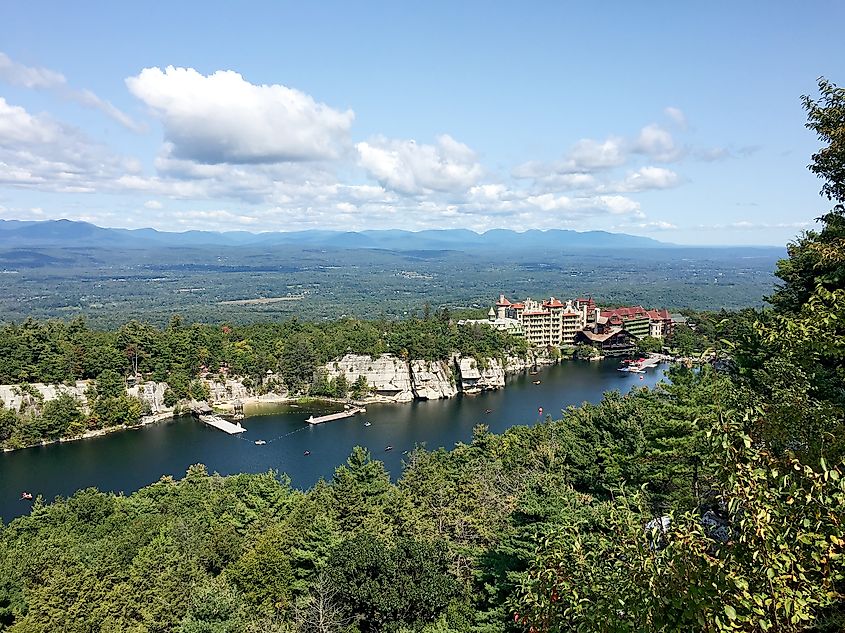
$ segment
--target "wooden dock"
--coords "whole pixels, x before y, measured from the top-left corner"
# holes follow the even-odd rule
[[[201,414],[197,417],[204,423],[232,435],[234,435],[245,432],[247,429],[239,423],[233,423],[215,415]]]
[[[362,407],[352,407],[341,412],[315,417],[312,415],[306,420],[309,424],[314,425],[336,420],[347,418],[366,411],[366,409]]]

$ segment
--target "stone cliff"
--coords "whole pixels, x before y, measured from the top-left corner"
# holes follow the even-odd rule
[[[412,383],[412,390],[415,398],[423,400],[446,398],[452,397],[459,392],[449,363],[442,361],[411,360],[410,365],[410,372]]]
[[[380,402],[407,402],[414,399],[414,394],[412,388],[409,364],[395,355],[386,354],[373,358],[368,355],[347,354],[341,358],[324,366],[328,377],[333,380],[343,373],[351,386],[360,376],[364,376],[372,392],[368,400]]]
[[[478,393],[482,391],[499,389],[505,387],[505,371],[498,359],[485,359],[483,366],[475,358],[467,357],[455,357],[455,363],[458,370],[461,391],[470,394]]]
[[[77,381],[74,385],[70,386],[62,384],[61,385],[38,383],[32,383],[28,385],[0,385],[0,400],[7,409],[19,410],[23,402],[30,403],[35,399],[47,401],[57,398],[60,394],[65,393],[72,395],[84,405],[88,405],[85,394],[89,381]],[[40,399],[30,393],[30,388],[40,395]]]

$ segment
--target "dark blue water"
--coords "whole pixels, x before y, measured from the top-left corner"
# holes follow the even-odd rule
[[[365,446],[396,476],[401,472],[403,453],[420,443],[431,449],[470,441],[474,425],[483,423],[496,433],[518,424],[535,424],[547,415],[559,418],[561,409],[584,401],[598,402],[605,391],[654,386],[663,376],[662,368],[652,369],[642,376],[615,371],[619,362],[610,360],[599,362],[568,362],[542,370],[536,377],[525,373],[509,377],[505,390],[442,400],[395,404],[369,405],[365,414],[316,426],[305,424],[308,415],[328,412],[325,407],[300,408],[287,405],[274,407],[272,413],[249,415],[243,423],[249,430],[238,438],[210,428],[189,417],[84,440],[0,454],[0,517],[7,521],[28,511],[30,503],[18,500],[23,489],[50,500],[93,485],[101,490],[132,492],[168,474],[180,479],[191,464],[204,463],[210,472],[226,474],[275,470],[289,475],[294,486],[307,489],[321,478],[330,478],[335,468],[344,462],[355,445]],[[257,439],[268,441],[264,446],[254,445]]]

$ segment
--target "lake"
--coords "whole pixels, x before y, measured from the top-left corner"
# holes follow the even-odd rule
[[[0,455],[0,516],[5,522],[28,512],[31,503],[19,500],[24,489],[51,501],[56,495],[67,496],[81,488],[94,486],[102,490],[130,493],[167,475],[180,479],[191,464],[204,463],[210,472],[225,474],[274,470],[289,474],[293,485],[306,490],[321,478],[330,478],[336,467],[344,462],[355,445],[367,447],[376,459],[381,460],[394,477],[401,473],[403,453],[419,444],[433,449],[470,441],[473,427],[481,422],[497,433],[517,424],[535,424],[548,415],[558,418],[561,410],[569,405],[600,401],[604,392],[612,390],[627,392],[632,388],[653,387],[663,376],[664,365],[640,375],[619,372],[617,359],[598,362],[567,362],[543,369],[538,375],[518,374],[509,376],[506,389],[476,395],[401,404],[369,404],[365,414],[312,427],[304,422],[310,415],[330,411],[324,406],[300,407],[274,404],[272,408],[250,410],[243,424],[249,431],[234,437],[206,426],[189,416],[90,439],[25,449]],[[266,445],[255,445],[255,440],[265,440]]]

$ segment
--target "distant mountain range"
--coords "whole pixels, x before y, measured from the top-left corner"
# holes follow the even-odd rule
[[[245,231],[219,232],[202,231],[166,232],[149,228],[141,229],[104,228],[89,223],[62,219],[45,221],[0,220],[0,248],[52,247],[138,248],[228,246],[271,247],[278,245],[294,245],[311,248],[417,250],[531,249],[536,248],[576,249],[581,248],[658,248],[672,245],[649,238],[605,231],[542,230],[515,231],[503,229],[495,229],[480,234],[466,229],[424,230],[416,232],[400,230],[369,230],[357,232],[318,230],[283,232],[250,233]]]

